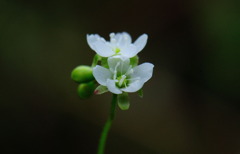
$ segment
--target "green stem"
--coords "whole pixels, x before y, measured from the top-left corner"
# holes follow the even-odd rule
[[[105,146],[108,133],[113,121],[115,116],[115,110],[117,102],[117,95],[115,94],[113,94],[111,106],[110,114],[108,119],[104,126],[100,139],[98,149],[98,153],[96,154],[104,154],[104,150]]]
[[[90,67],[95,67],[97,64],[100,59],[101,61],[101,57],[97,54],[96,54],[93,59],[92,66]]]

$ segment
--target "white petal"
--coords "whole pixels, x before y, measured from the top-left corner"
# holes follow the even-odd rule
[[[140,81],[142,80],[137,80],[137,81],[130,83],[128,87],[120,89],[123,91],[126,92],[135,92],[139,90],[143,87],[144,82]]]
[[[108,60],[108,64],[110,68],[111,71],[114,71],[116,67],[117,63],[119,65],[116,70],[118,71],[116,72],[119,72],[123,74],[127,71],[130,65],[128,64],[130,64],[130,60],[127,58],[120,56],[116,56],[112,57],[109,57]]]
[[[114,39],[116,39],[117,43],[122,36],[122,33],[117,33],[114,35]],[[111,34],[110,33],[110,35],[111,35]]]
[[[109,91],[115,94],[121,94],[122,92],[118,87],[117,88],[114,80],[112,80],[108,79],[107,81],[107,85],[105,86],[107,86]]]
[[[137,55],[138,51],[136,46],[131,44],[121,49],[120,50],[121,55],[128,58],[131,58]]]
[[[128,32],[123,32],[123,36],[130,44],[132,42],[132,38],[131,38],[130,34],[126,33]]]
[[[123,59],[122,57],[122,60],[119,67],[118,67],[117,71],[121,73],[121,75],[125,74],[128,70],[130,66],[130,59]]]
[[[109,57],[108,60],[108,65],[111,71],[114,71],[116,67],[117,64],[121,61],[120,57],[114,57],[116,56],[112,57]]]
[[[145,83],[147,81],[151,78],[153,73],[153,69],[154,65],[150,63],[144,63],[140,65],[133,68],[133,75],[132,73],[131,78],[140,78],[141,81]]]
[[[94,48],[97,53],[98,54],[103,57],[108,57],[114,55],[115,53],[110,46],[109,46],[105,43],[98,41],[97,42],[93,44]]]
[[[87,42],[91,49],[94,50],[95,50],[94,47],[94,45],[92,45],[101,39],[101,37],[97,34],[90,34],[92,35],[87,35]]]
[[[97,66],[93,68],[93,75],[99,84],[106,86],[107,82],[107,79],[111,78],[112,75],[110,71],[107,69],[101,66],[97,65]]]
[[[116,34],[112,32],[113,33],[110,33],[109,37],[110,35],[110,44],[113,44],[111,45],[116,46],[116,44],[118,40],[120,35],[115,36],[117,35]]]
[[[118,39],[117,40],[119,48],[124,48],[126,46],[130,45],[132,41],[131,37],[128,33],[124,32],[123,33],[119,33],[116,35],[120,35]]]
[[[134,43],[134,44],[137,48],[137,51],[140,52],[145,46],[147,42],[148,36],[147,34],[142,34]]]

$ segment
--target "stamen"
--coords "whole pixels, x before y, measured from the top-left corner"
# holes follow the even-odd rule
[[[118,62],[115,67],[114,74],[113,80],[114,79],[115,80],[117,76],[117,68],[120,64],[120,62]]]
[[[124,86],[127,87],[126,82],[124,82]]]
[[[132,65],[130,65],[126,73],[124,74],[127,75],[134,73],[133,72]]]
[[[115,67],[115,72],[117,69],[117,68],[120,64],[120,62],[118,62]]]
[[[116,80],[117,75],[117,71],[115,69],[114,73],[113,80]]]
[[[126,77],[125,75],[122,75],[122,77],[119,82],[119,83],[120,88],[123,83]]]

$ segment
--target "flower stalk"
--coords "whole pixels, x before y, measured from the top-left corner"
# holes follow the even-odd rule
[[[113,119],[114,121],[115,116],[115,112],[117,101],[117,95],[115,94],[113,94],[111,105],[109,118],[108,119],[105,124],[101,135],[98,148],[98,153],[96,154],[104,154],[104,152],[106,141],[108,134],[109,131],[111,127],[112,123]]]

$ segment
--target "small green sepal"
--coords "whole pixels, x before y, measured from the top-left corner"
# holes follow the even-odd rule
[[[108,63],[108,58],[104,57],[102,57],[101,62],[101,66],[107,68],[109,68]]]
[[[131,64],[133,68],[134,67],[138,65],[139,61],[139,57],[137,55],[131,58],[130,59],[130,66]]]
[[[73,70],[71,74],[71,77],[75,82],[80,83],[84,83],[94,80],[94,77],[92,73],[92,68],[89,66],[83,65],[81,65],[79,66],[74,69]]]
[[[100,85],[95,89],[94,94],[98,95],[102,94],[106,92],[108,92],[108,88],[105,86]]]
[[[90,97],[94,92],[94,90],[96,86],[94,81],[90,81],[92,82],[84,83],[80,84],[77,89],[78,96],[82,99],[86,99]]]
[[[139,97],[143,98],[143,89],[141,87],[141,89],[137,91],[137,92],[139,96]]]
[[[129,97],[128,98],[128,93],[121,93],[123,94],[119,94],[117,98],[119,108],[122,110],[128,110],[130,106]]]

